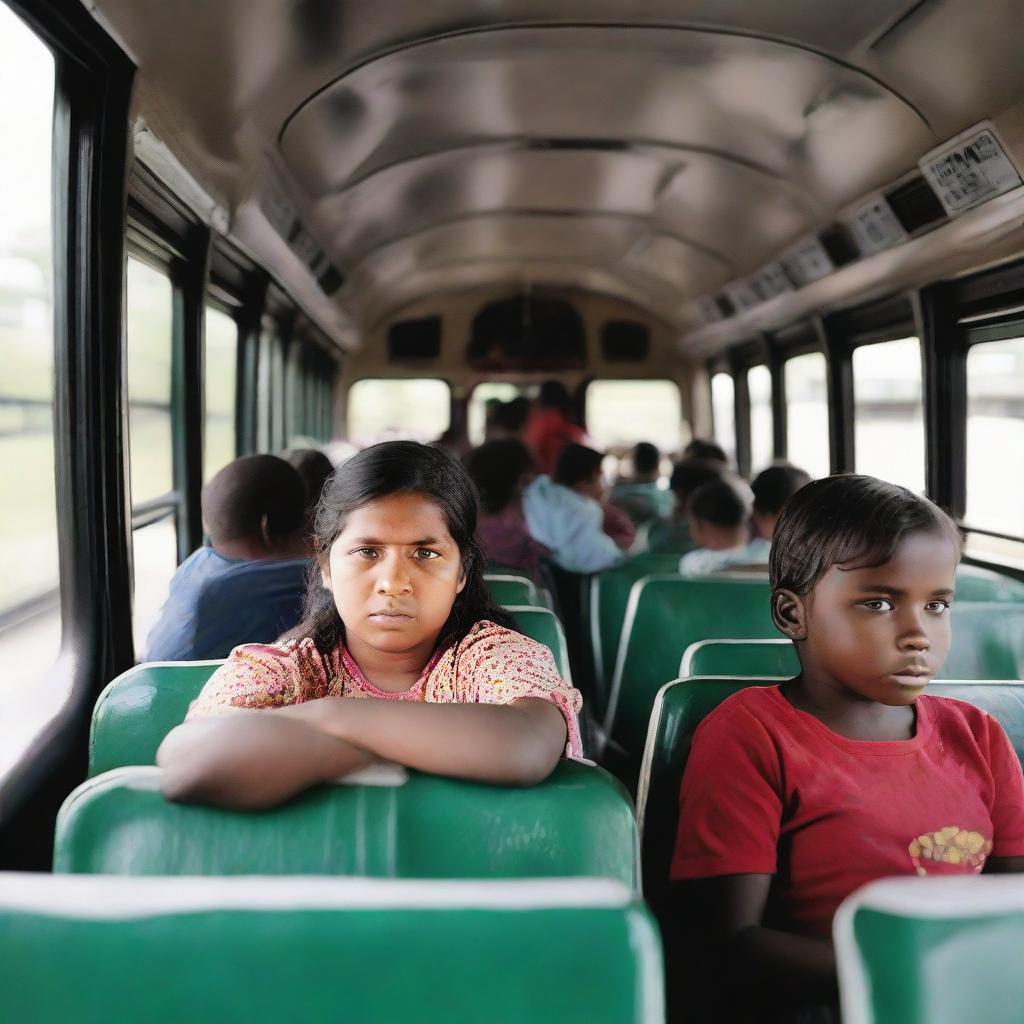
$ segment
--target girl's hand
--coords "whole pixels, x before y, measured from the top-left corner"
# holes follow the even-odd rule
[[[280,710],[252,711],[189,721],[170,732],[157,751],[157,764],[162,768],[161,791],[169,801],[204,803],[232,809],[257,809],[272,806],[316,783],[339,777],[370,764],[374,759],[369,753],[316,727],[312,722]]]

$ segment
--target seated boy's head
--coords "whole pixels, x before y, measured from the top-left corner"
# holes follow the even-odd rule
[[[728,467],[729,460],[723,448],[715,442],[699,438],[694,438],[684,448],[682,454],[682,460],[693,459],[709,460],[720,463],[723,468]]]
[[[805,471],[788,463],[780,463],[767,468],[757,475],[751,483],[754,500],[752,519],[754,530],[757,536],[767,540],[771,539],[780,513],[787,500],[811,480],[810,475]]]
[[[685,515],[692,494],[702,485],[721,478],[725,472],[725,465],[719,461],[693,458],[686,458],[675,465],[670,478],[670,488],[676,498],[676,513],[681,516]]]
[[[477,496],[472,480],[460,462],[446,450],[410,441],[391,441],[369,447],[339,466],[326,486],[317,512],[314,541],[319,570],[307,593],[307,622],[303,625],[321,650],[343,640],[358,659],[357,651],[423,657],[448,641],[460,640],[479,619],[506,620],[491,602],[484,577],[484,558],[476,538]]]
[[[726,550],[742,546],[749,538],[749,521],[752,504],[752,496],[749,488],[743,481],[728,477],[718,477],[697,488],[691,496],[688,507],[688,515],[691,538],[698,547],[714,550]]]
[[[600,452],[585,446],[574,443],[569,443],[563,447],[558,456],[553,476],[554,482],[571,489],[584,496],[600,501],[604,498],[604,488],[601,472],[603,456]]]
[[[659,475],[660,453],[656,446],[648,442],[639,442],[633,447],[632,455],[633,479],[638,482],[652,482],[657,481]]]
[[[780,630],[796,642],[804,678],[828,687],[842,686],[863,698],[894,706],[910,704],[943,664],[950,645],[949,609],[962,542],[957,526],[936,504],[903,488],[868,476],[840,475],[810,482],[786,503],[776,527],[769,560],[773,619]]]
[[[225,557],[241,559],[261,559],[302,556],[303,552],[302,534],[305,521],[306,487],[298,471],[284,459],[265,454],[241,457],[226,465],[203,487],[201,498],[203,523],[212,547]]]
[[[463,462],[479,493],[481,509],[485,515],[496,515],[502,512],[519,497],[525,484],[535,472],[533,459],[525,445],[514,439],[491,440],[467,453]]]
[[[324,453],[314,449],[289,449],[283,453],[283,457],[300,473],[306,490],[306,515],[307,533],[311,535],[317,507],[324,488],[334,469],[330,460]]]

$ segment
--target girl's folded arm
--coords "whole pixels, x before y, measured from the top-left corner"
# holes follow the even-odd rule
[[[162,768],[161,791],[166,798],[177,802],[210,804],[231,809],[255,809],[273,806],[314,784],[344,775],[374,761],[371,754],[283,711],[238,711],[230,715],[196,719],[175,728],[164,740],[157,753],[157,764]]]
[[[506,705],[490,704],[424,703],[327,697],[290,708],[284,713],[314,724],[331,737],[363,749],[380,759],[393,761],[421,771],[503,785],[526,786],[541,782],[551,773],[566,747],[567,727],[562,713],[554,703],[541,697],[525,697]]]

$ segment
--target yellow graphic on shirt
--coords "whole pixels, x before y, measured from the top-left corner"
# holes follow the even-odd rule
[[[929,865],[941,864],[959,867],[962,873],[981,872],[988,854],[992,848],[992,841],[978,832],[963,830],[956,826],[948,826],[937,831],[920,835],[910,842],[908,850],[918,875],[927,876]]]

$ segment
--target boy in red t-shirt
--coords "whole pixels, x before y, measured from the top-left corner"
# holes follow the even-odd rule
[[[699,973],[718,982],[711,997],[715,1020],[828,1019],[820,1016],[792,1016],[795,1007],[835,1004],[837,988],[830,922],[839,903],[860,886],[881,876],[1024,871],[1024,782],[1019,761],[1003,729],[991,716],[963,701],[921,695],[949,652],[949,614],[961,544],[956,525],[937,506],[909,491],[870,477],[847,475],[818,480],[804,487],[784,506],[769,555],[774,623],[796,643],[802,674],[777,686],[748,688],[732,696],[706,718],[696,732],[681,787],[680,822],[672,868],[681,919],[701,924],[703,953],[715,959]]]

